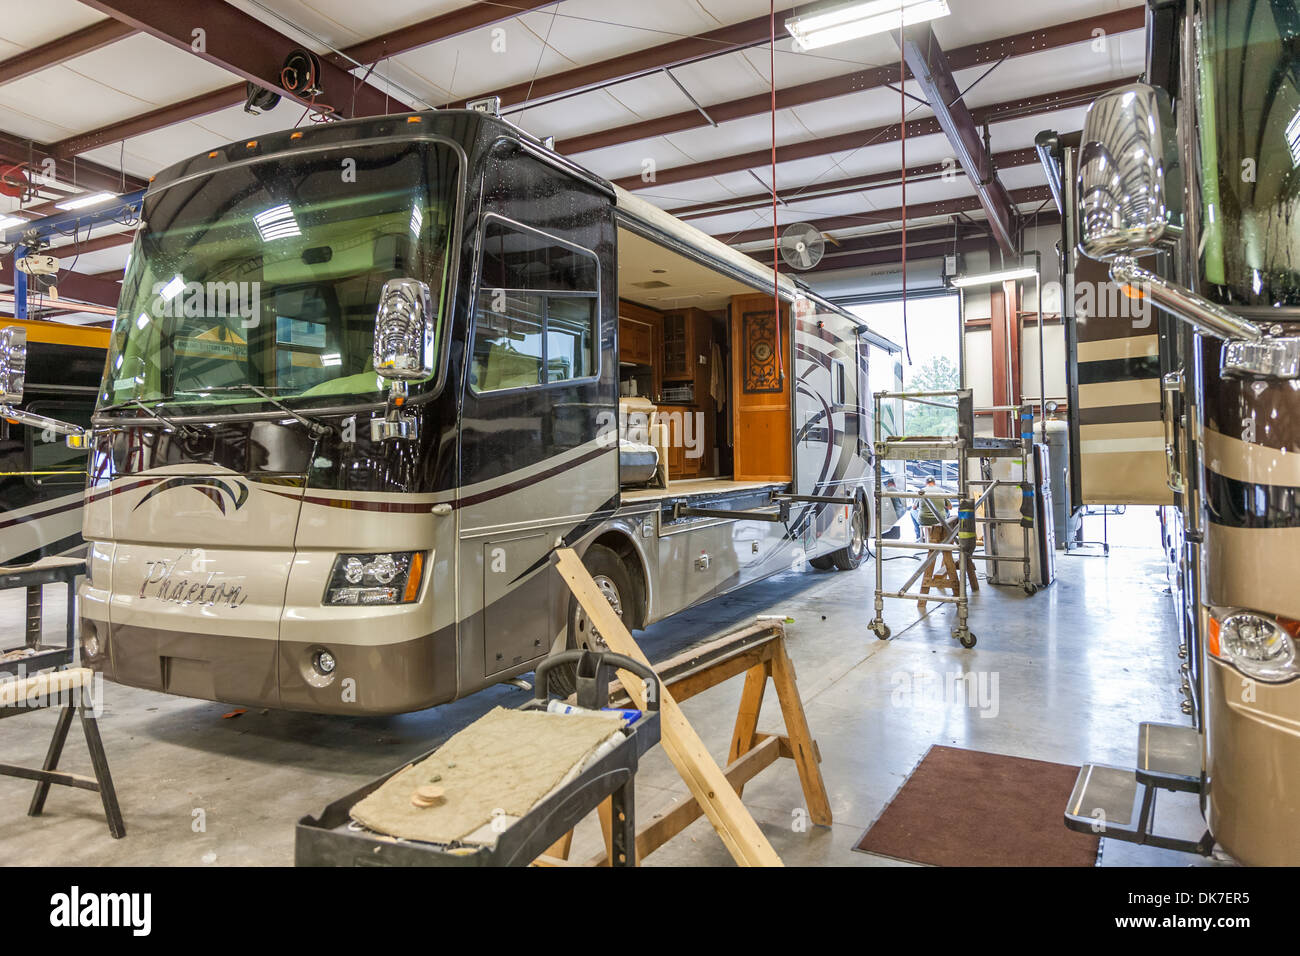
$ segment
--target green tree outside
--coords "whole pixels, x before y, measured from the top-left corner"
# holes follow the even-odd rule
[[[905,433],[910,436],[954,436],[957,431],[957,418],[955,409],[945,409],[930,405],[906,402],[904,413]],[[959,388],[959,374],[955,363],[945,356],[932,356],[929,361],[916,369],[906,387],[906,391],[950,391]],[[936,401],[956,403],[954,398],[941,398]]]

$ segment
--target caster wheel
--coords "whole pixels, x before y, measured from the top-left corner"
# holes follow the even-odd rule
[[[1022,585],[1024,592],[1027,596],[1033,596],[1037,590],[1037,586],[1031,582]]]
[[[974,647],[977,642],[977,637],[971,632],[967,631],[963,634],[954,634],[954,636],[960,643],[963,648],[969,649]]]
[[[870,630],[876,635],[879,640],[885,640],[889,639],[892,633],[888,625],[881,621],[873,621],[869,626]]]

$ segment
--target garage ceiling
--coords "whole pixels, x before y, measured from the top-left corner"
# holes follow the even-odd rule
[[[0,195],[0,214],[39,215],[70,192],[131,187],[172,162],[221,144],[312,121],[303,106],[288,99],[259,116],[244,112],[242,85],[262,43],[300,45],[319,53],[330,71],[350,71],[370,88],[340,112],[453,106],[479,96],[501,94],[507,117],[537,136],[555,136],[559,151],[705,231],[770,261],[773,124],[777,148],[777,223],[814,222],[834,239],[821,270],[834,271],[836,256],[901,227],[899,118],[906,108],[909,228],[947,224],[966,237],[985,217],[968,176],[942,168],[955,154],[914,80],[898,91],[900,48],[888,34],[807,52],[794,51],[782,24],[790,12],[810,6],[776,3],[777,40],[769,50],[769,7],[760,0],[516,0],[492,3],[404,0],[359,4],[352,0],[170,0],[171,27],[147,0],[44,0],[8,6],[0,47],[0,166],[56,156],[61,182],[26,202]],[[1059,0],[1034,6],[982,0],[949,0],[952,13],[930,25],[966,104],[998,164],[998,177],[1022,215],[1044,208],[1047,183],[1030,150],[1038,130],[1078,131],[1090,97],[1143,71],[1143,8],[1120,0]],[[125,264],[127,245],[103,237],[126,231],[112,223],[76,238],[99,240],[74,260],[76,272],[114,279]],[[194,53],[183,35],[189,18],[206,30],[204,56]],[[63,313],[63,321],[105,321],[102,315]],[[70,238],[60,254],[70,265],[78,247]],[[769,111],[773,62],[778,110]],[[11,267],[6,259],[0,289],[10,289]]]

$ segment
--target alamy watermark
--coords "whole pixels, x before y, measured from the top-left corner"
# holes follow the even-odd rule
[[[891,677],[892,688],[890,699],[891,706],[898,708],[938,705],[947,708],[958,707],[976,710],[981,718],[996,718],[1000,711],[1000,673],[995,671],[973,671],[940,673],[926,670],[922,671],[897,671]]]

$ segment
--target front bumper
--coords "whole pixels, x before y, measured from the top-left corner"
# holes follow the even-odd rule
[[[83,617],[80,625],[82,661],[110,681],[125,685],[231,704],[335,714],[368,715],[414,712],[455,699],[457,692],[457,661],[454,628],[390,644],[323,644],[189,633],[138,626],[110,625]],[[327,649],[337,662],[331,675],[319,674],[311,663],[317,650]],[[95,655],[87,654],[87,641],[93,636],[97,645]]]

